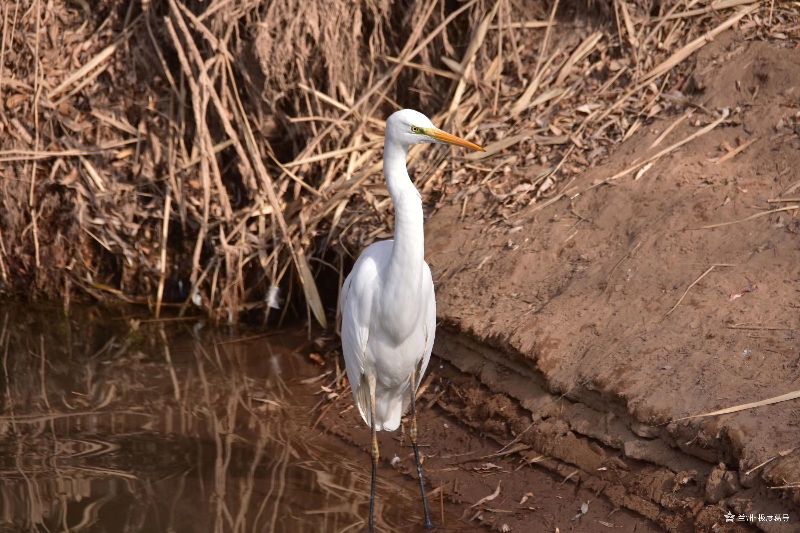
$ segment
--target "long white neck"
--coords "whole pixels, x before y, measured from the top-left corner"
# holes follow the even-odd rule
[[[387,136],[384,145],[384,173],[395,210],[395,222],[394,241],[390,263],[383,280],[386,300],[382,310],[386,319],[390,322],[395,334],[400,338],[405,338],[416,325],[419,319],[424,258],[424,237],[422,204],[420,196],[409,176],[406,166],[407,148]]]

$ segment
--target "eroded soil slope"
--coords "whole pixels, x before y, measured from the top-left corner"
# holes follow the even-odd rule
[[[699,54],[687,116],[671,116],[642,128],[603,164],[570,183],[558,200],[541,208],[542,201],[507,219],[489,218],[496,196],[488,190],[465,201],[461,197],[435,214],[426,226],[428,258],[436,278],[439,312],[445,327],[434,352],[524,405],[542,427],[562,419],[558,430],[543,430],[539,448],[567,436],[602,445],[604,455],[657,467],[677,478],[648,489],[652,502],[704,525],[702,513],[772,508],[800,516],[800,399],[725,415],[678,420],[685,417],[773,397],[800,389],[800,290],[800,180],[800,52],[780,43],[750,42],[729,36],[709,45]],[[605,184],[601,182],[712,124],[726,107],[731,115],[711,130],[655,161],[653,165]],[[573,407],[588,407],[593,416],[570,416],[552,400],[560,395]],[[555,445],[551,454],[571,464],[581,463]],[[446,331],[475,339],[478,347],[468,348]],[[471,350],[476,356],[467,364],[463,355]],[[489,420],[476,420],[484,429]]]

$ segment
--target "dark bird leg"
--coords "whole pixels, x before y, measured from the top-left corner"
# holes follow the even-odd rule
[[[424,529],[433,529],[433,525],[430,516],[429,508],[425,490],[423,473],[417,441],[417,425],[415,401],[417,385],[416,368],[411,377],[411,419],[410,438],[412,443],[415,459],[424,513]]]
[[[375,428],[376,407],[375,378],[368,378],[367,382],[369,386],[371,434],[371,447],[372,465],[369,513],[368,532],[374,533],[374,507],[376,494],[377,471],[379,459],[379,451],[376,427]]]

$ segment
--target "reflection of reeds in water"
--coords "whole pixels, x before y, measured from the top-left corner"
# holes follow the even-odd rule
[[[0,527],[78,531],[92,529],[139,531],[353,531],[363,529],[368,498],[365,465],[339,455],[310,430],[313,394],[297,382],[303,360],[286,347],[257,343],[221,342],[217,333],[167,332],[162,323],[134,328],[98,323],[85,316],[53,319],[49,314],[32,317],[8,309],[1,318],[0,342],[3,382],[0,424]],[[414,500],[387,483],[380,488],[391,508],[378,507],[379,525],[388,531],[408,522],[405,506]]]

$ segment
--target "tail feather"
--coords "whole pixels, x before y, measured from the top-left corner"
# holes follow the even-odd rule
[[[369,404],[370,400],[369,395],[369,389],[366,375],[362,374],[359,385],[354,391],[354,397],[356,405],[363,419],[367,425],[371,427],[370,411]]]
[[[393,431],[399,428],[401,419],[409,404],[408,391],[408,386],[392,389],[381,389],[379,386],[376,396],[376,429],[382,431]]]
[[[408,408],[410,401],[408,384],[395,388],[384,388],[379,385],[376,391],[376,416],[375,425],[377,431],[393,431],[399,428],[401,419]],[[361,382],[354,393],[355,403],[362,418],[368,427],[371,427],[368,386],[366,376],[362,375]]]

